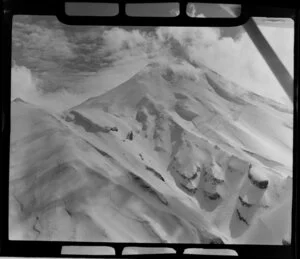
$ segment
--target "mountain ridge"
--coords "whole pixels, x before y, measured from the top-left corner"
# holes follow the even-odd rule
[[[257,244],[253,232],[261,221],[269,227],[270,216],[277,207],[281,214],[277,217],[285,220],[290,209],[287,198],[291,194],[289,176],[291,172],[292,130],[289,126],[290,115],[267,107],[262,103],[244,99],[243,89],[228,93],[222,86],[235,88],[226,79],[215,77],[212,73],[201,70],[193,77],[179,66],[168,68],[156,62],[115,88],[101,95],[89,99],[63,112],[60,116],[56,116],[36,106],[18,101],[12,103],[11,176],[22,175],[11,182],[11,222],[18,222],[10,234],[11,238],[46,240],[50,239],[119,242],[147,242],[222,243]],[[285,229],[276,229],[277,237],[268,237],[264,241],[273,244],[281,244],[287,233]],[[269,129],[275,127],[277,131],[272,133]],[[90,238],[84,233],[92,233]],[[288,208],[284,213],[281,207]]]

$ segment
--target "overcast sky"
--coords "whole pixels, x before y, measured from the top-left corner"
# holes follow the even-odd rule
[[[12,67],[12,99],[18,97],[37,104],[43,104],[48,108],[59,111],[77,104],[90,97],[100,94],[104,91],[119,84],[128,79],[149,63],[155,60],[163,60],[170,63],[174,61],[174,56],[185,60],[181,69],[190,71],[193,65],[196,70],[199,65],[203,64],[216,71],[228,79],[237,83],[243,87],[283,103],[289,103],[288,98],[242,27],[230,28],[212,28],[150,27],[144,28],[140,27],[78,26],[68,26],[60,23],[55,17],[37,16],[15,16],[13,26]],[[263,33],[284,63],[292,75],[293,72],[293,28],[260,27]],[[189,13],[193,16],[203,16],[204,9],[199,10],[194,6],[190,6]]]

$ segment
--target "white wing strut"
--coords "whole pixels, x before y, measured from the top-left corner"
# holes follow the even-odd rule
[[[273,49],[265,38],[261,31],[254,20],[251,17],[243,26],[245,30],[266,62],[277,79],[288,96],[293,103],[293,79],[292,77]],[[236,17],[235,10],[231,9],[229,6],[220,4],[221,8],[227,11],[232,16]]]

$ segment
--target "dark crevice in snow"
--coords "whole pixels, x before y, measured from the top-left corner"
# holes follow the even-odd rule
[[[185,185],[186,184],[180,183],[180,186],[187,192],[193,195],[195,194],[198,189],[196,188],[190,188]]]
[[[249,208],[253,206],[253,204],[250,204],[244,201],[240,195],[238,198],[240,201],[242,206]]]
[[[200,172],[200,167],[197,167],[197,171],[195,172],[194,173],[191,177],[188,178],[188,180],[192,181],[196,179],[198,176],[198,172]]]
[[[158,199],[160,202],[167,206],[168,204],[168,202],[161,194],[154,190],[153,189],[151,186],[140,177],[131,172],[129,172],[129,174],[133,181],[141,188],[145,191],[147,192]]]
[[[153,172],[156,177],[165,182],[165,180],[161,175],[160,173],[159,173],[154,169],[152,167],[146,166],[146,170]]]
[[[236,212],[239,220],[243,222],[248,226],[249,226],[249,224],[245,218],[243,217],[238,209],[236,209]]]
[[[107,153],[97,147],[89,142],[90,141],[84,140],[84,142],[88,144],[104,157],[110,160],[110,162],[114,164],[114,165],[118,167],[122,170],[126,170],[124,166],[121,165],[119,161],[118,161],[113,157]]]
[[[69,209],[65,208],[65,210],[68,215],[68,216],[72,217],[72,213]]]
[[[41,232],[37,227],[38,222],[39,224],[39,217],[37,216],[35,220],[36,220],[35,223],[34,223],[32,228],[34,231],[35,232],[39,235],[41,234]]]
[[[110,159],[115,159],[107,153],[102,150],[101,150],[87,141],[85,141],[86,143],[90,145],[99,153],[103,156]]]

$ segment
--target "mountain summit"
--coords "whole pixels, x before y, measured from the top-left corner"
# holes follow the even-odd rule
[[[93,97],[66,111],[60,117],[33,106],[12,102],[11,177],[10,187],[11,198],[10,205],[11,223],[18,227],[11,228],[10,239],[16,239],[91,241],[106,242],[143,242],[281,244],[288,233],[288,219],[291,213],[292,139],[292,114],[273,105],[263,98],[251,97],[248,92],[205,67],[196,68],[181,62],[170,65],[157,62],[150,64],[127,81],[102,95]],[[282,222],[287,222],[284,227],[277,228],[271,220],[275,211]],[[267,234],[262,234],[261,229],[268,229]],[[24,123],[25,131],[20,130]]]

